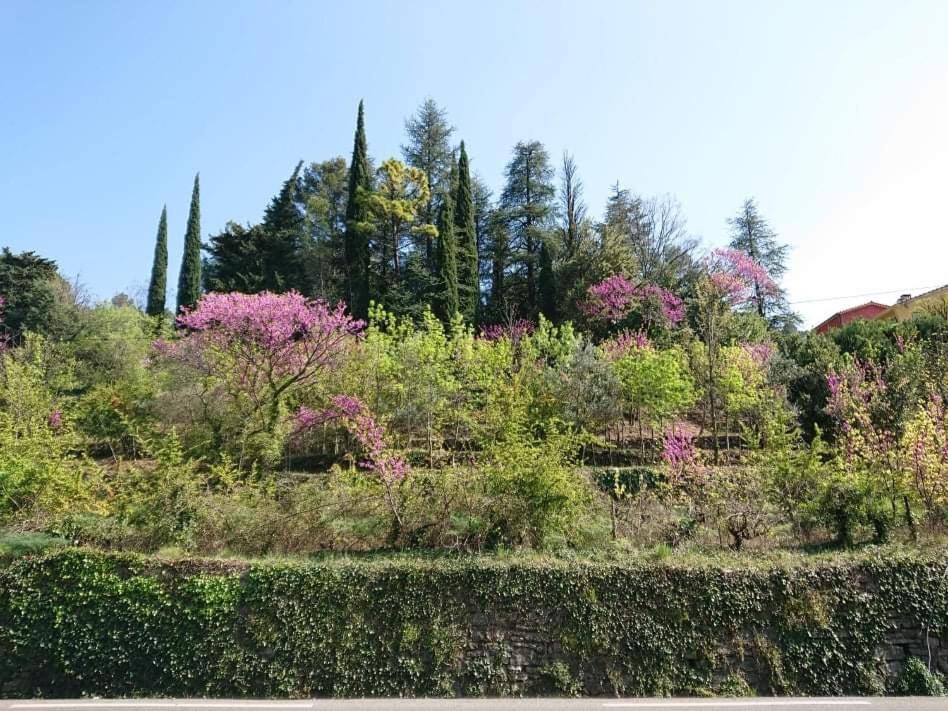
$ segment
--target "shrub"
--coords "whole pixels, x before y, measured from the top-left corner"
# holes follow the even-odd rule
[[[945,686],[944,677],[939,673],[930,671],[924,662],[916,657],[912,657],[907,660],[904,668],[894,688],[894,692],[899,695],[910,696],[945,696]]]

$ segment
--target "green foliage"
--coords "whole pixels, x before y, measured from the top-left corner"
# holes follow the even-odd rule
[[[138,556],[69,550],[40,559],[24,559],[0,571],[0,680],[7,696],[232,696],[243,697],[420,696],[478,693],[593,693],[630,696],[706,694],[711,690],[750,693],[737,679],[733,653],[739,650],[743,663],[758,670],[754,691],[764,694],[860,695],[880,692],[878,655],[895,618],[942,635],[948,604],[943,560],[878,554],[803,567],[670,566],[662,563],[608,563],[480,558],[396,558],[251,565],[221,561],[159,561]],[[486,617],[495,633],[504,634],[504,619],[537,629],[553,651],[530,686],[515,686],[506,672],[503,636],[490,657],[470,655],[472,628]],[[916,693],[938,689],[913,661],[900,688]]]
[[[649,348],[635,349],[628,355],[618,360],[613,366],[622,385],[622,395],[629,409],[646,422],[657,424],[672,419],[689,408],[695,402],[695,393],[685,354],[679,349],[660,350]]]
[[[0,297],[3,301],[1,322],[7,332],[17,336],[26,331],[44,332],[48,329],[55,298],[53,282],[57,275],[56,263],[33,252],[13,253],[6,247],[0,253]]]
[[[146,314],[153,317],[164,317],[166,305],[167,271],[168,254],[167,231],[167,209],[165,205],[161,213],[156,240],[149,286],[147,295]]]
[[[454,230],[457,243],[457,264],[460,311],[467,321],[472,323],[476,322],[480,293],[480,283],[474,198],[468,157],[463,140],[460,145],[460,152],[457,171],[458,179],[454,203]]]
[[[571,452],[576,451],[576,437],[564,434],[555,434],[538,443],[533,443],[519,438],[503,440],[490,450],[484,473],[487,490],[492,502],[490,513],[490,532],[492,545],[515,546],[541,546],[553,536],[560,534],[569,534],[590,501],[590,488],[587,481],[569,467]]]
[[[15,559],[30,555],[35,556],[66,545],[67,541],[60,537],[38,532],[30,532],[26,533],[8,533],[0,534],[0,566],[6,566]]]
[[[916,657],[911,657],[905,662],[905,667],[894,688],[896,694],[906,696],[945,696],[945,679],[940,673],[931,671],[922,660]]]
[[[53,388],[56,381],[68,377],[68,373],[56,373],[49,362],[50,350],[46,341],[40,336],[30,336],[23,347],[11,352],[0,353],[0,522],[8,522],[94,506],[93,496],[99,477],[98,468],[81,455],[80,444],[72,422],[71,413],[64,409]]]
[[[202,291],[201,258],[200,188],[199,175],[195,175],[185,238],[181,267],[179,275],[177,298],[177,311],[184,307],[191,308],[197,303]]]
[[[354,316],[358,318],[364,318],[368,315],[369,299],[369,258],[368,210],[366,201],[372,187],[372,181],[365,130],[363,103],[360,99],[352,156],[350,163],[345,219],[346,223],[344,242],[347,302]]]
[[[454,224],[454,198],[449,190],[442,197],[437,224],[438,235],[436,264],[438,272],[439,288],[437,303],[441,317],[446,321],[451,319],[460,309],[458,282],[457,247],[457,241]]]

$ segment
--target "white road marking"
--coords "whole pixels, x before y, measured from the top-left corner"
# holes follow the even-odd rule
[[[618,708],[719,708],[723,707],[744,708],[767,707],[811,706],[867,706],[873,703],[867,700],[829,700],[790,699],[756,700],[740,701],[736,700],[716,701],[710,700],[703,701],[639,702],[616,702],[604,703],[603,707]]]
[[[13,709],[102,708],[222,708],[237,709],[241,708],[256,709],[309,709],[315,705],[311,703],[274,703],[240,702],[233,703],[223,702],[191,702],[187,701],[165,702],[150,702],[146,700],[135,702],[88,701],[84,702],[43,702],[10,704],[8,708]]]

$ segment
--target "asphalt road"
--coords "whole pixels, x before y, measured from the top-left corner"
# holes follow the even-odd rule
[[[726,711],[756,710],[771,711],[913,711],[948,710],[948,699],[914,698],[770,698],[676,699],[386,699],[271,701],[263,700],[241,701],[199,699],[158,699],[136,700],[114,699],[54,700],[0,700],[0,711],[71,711],[122,710],[139,711],[177,709],[184,711],[352,711],[493,711],[608,711],[612,709],[642,709],[655,710],[668,709]]]

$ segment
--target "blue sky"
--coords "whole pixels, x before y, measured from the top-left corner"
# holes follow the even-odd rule
[[[809,324],[869,296],[816,302],[810,300],[864,294],[890,302],[900,293],[948,283],[948,40],[948,2],[812,2],[534,1],[424,2],[420,0],[344,2],[142,1],[105,2],[0,0],[0,245],[49,255],[102,298],[146,284],[161,204],[168,203],[173,280],[179,262],[192,176],[201,171],[203,233],[217,232],[228,220],[255,221],[296,162],[349,154],[357,101],[365,98],[370,151],[377,159],[399,154],[404,120],[427,95],[445,106],[479,173],[496,189],[515,141],[541,139],[555,158],[567,148],[578,160],[591,211],[600,214],[610,186],[616,182],[644,194],[675,194],[694,232],[710,247],[726,241],[726,220],[751,195],[793,251],[785,284]]]

